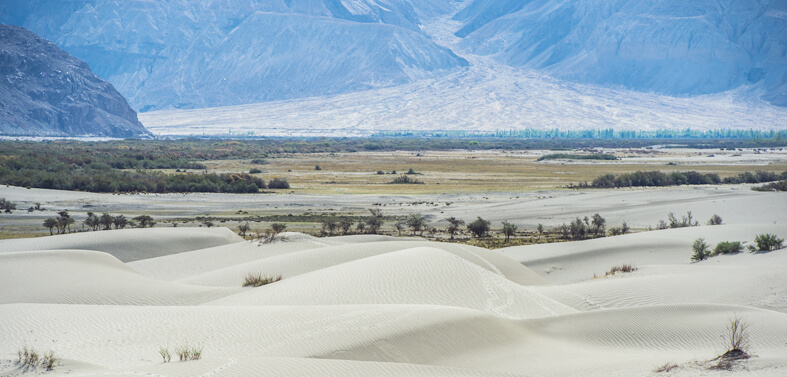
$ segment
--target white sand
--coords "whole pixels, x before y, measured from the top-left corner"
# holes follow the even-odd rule
[[[510,248],[499,252],[461,245],[382,237],[339,237],[320,239],[289,233],[285,240],[263,245],[241,241],[227,230],[185,230],[166,235],[154,228],[78,234],[0,243],[0,376],[35,375],[45,371],[26,369],[15,364],[16,350],[25,345],[44,351],[52,349],[64,360],[50,375],[91,376],[488,376],[646,376],[668,361],[681,365],[666,376],[725,375],[784,376],[787,368],[787,251],[722,256],[690,264],[691,241],[702,236],[711,244],[723,240],[752,241],[754,234],[768,232],[787,237],[785,225],[731,225],[659,231],[580,242]],[[711,371],[702,363],[724,352],[722,337],[729,319],[737,313],[749,322],[753,358],[730,371]],[[162,363],[158,347],[173,349],[182,344],[203,345],[203,360]],[[248,271],[284,275],[284,280],[257,288],[240,288],[241,279]],[[640,269],[633,273],[597,279],[591,278],[619,263],[633,263]]]

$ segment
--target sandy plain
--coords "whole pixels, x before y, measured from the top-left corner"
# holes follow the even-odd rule
[[[290,231],[268,245],[245,240],[227,228],[163,227],[90,232],[0,241],[0,375],[139,376],[247,376],[251,375],[348,376],[745,376],[783,376],[787,371],[787,251],[740,253],[691,262],[692,242],[702,237],[712,246],[721,241],[752,242],[756,234],[769,233],[787,237],[787,193],[753,192],[747,184],[709,186],[578,191],[529,187],[520,191],[335,194],[300,192],[271,195],[155,194],[119,195],[0,187],[0,195],[24,207],[38,201],[48,210],[2,216],[2,227],[34,225],[58,210],[151,214],[155,217],[234,214],[239,209],[261,213],[362,212],[375,207],[392,214],[424,213],[435,225],[448,216],[511,221],[528,228],[539,222],[551,227],[599,211],[612,226],[624,220],[641,231],[672,213],[691,211],[702,223],[714,212],[724,217],[724,225],[648,231],[591,240],[490,250],[461,244],[433,242],[413,237],[362,235],[319,238]],[[752,357],[722,369],[713,369],[725,348],[726,326],[735,315],[748,321]],[[17,351],[27,346],[43,353],[52,350],[60,359],[53,371],[17,364]],[[173,352],[186,345],[202,348],[201,360],[162,362],[161,347]],[[284,277],[281,281],[255,288],[241,286],[248,273]],[[605,271],[620,264],[634,264],[635,272],[604,276]],[[777,171],[785,161],[772,157],[758,165]],[[669,372],[655,372],[660,366],[675,364]],[[733,164],[726,169],[753,169]]]

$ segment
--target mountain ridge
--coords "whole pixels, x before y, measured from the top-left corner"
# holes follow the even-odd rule
[[[73,57],[50,42],[21,27],[0,24],[0,135],[13,136],[92,136],[115,137],[151,137],[149,133],[138,120],[136,114],[113,86],[93,74],[86,63]]]

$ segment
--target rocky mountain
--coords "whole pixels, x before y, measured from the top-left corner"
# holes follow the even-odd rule
[[[763,99],[779,106],[787,106],[787,1],[757,0],[272,0],[6,0],[0,2],[0,22],[25,26],[88,63],[97,75],[113,83],[136,110],[187,109],[235,105],[333,95],[397,86],[464,72],[478,54],[514,68],[522,68],[571,82],[678,97],[690,97],[742,89],[755,101]],[[433,31],[450,28],[451,39],[435,39]]]
[[[0,21],[22,25],[50,39],[66,50],[86,61],[98,75],[112,82],[137,110],[144,111],[166,108],[195,108],[239,104],[340,93],[405,83],[455,70],[468,64],[450,50],[435,44],[420,31],[420,18],[447,10],[449,0],[420,1],[417,8],[408,0],[219,0],[199,1],[177,0],[140,1],[118,0],[6,0],[0,6]]]
[[[73,57],[53,44],[29,31],[17,26],[0,25],[0,135],[13,136],[92,136],[115,137],[147,137],[151,135],[139,122],[135,111],[131,109],[126,101],[111,85],[93,74],[86,63]]]
[[[476,0],[453,17],[464,24],[455,35],[463,38],[461,46],[476,54],[491,56],[504,64],[538,69],[555,77],[579,82],[609,85],[641,91],[680,96],[691,96],[725,91],[745,85],[757,85],[765,99],[783,107],[787,104],[787,2],[762,0]]]

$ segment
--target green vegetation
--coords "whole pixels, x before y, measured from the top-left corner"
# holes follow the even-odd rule
[[[783,246],[784,239],[778,237],[774,234],[767,234],[760,234],[756,235],[754,242],[757,246],[749,245],[748,247],[749,251],[754,252],[764,252],[776,250],[781,249]]]
[[[510,237],[516,233],[518,227],[514,224],[510,223],[507,221],[503,221],[502,224],[503,226],[502,231],[505,236],[505,238],[504,242],[509,242]]]
[[[392,184],[424,184],[424,182],[411,178],[407,175],[400,175],[400,176],[394,179],[394,180],[388,183]]]
[[[591,219],[586,216],[582,220],[578,217],[569,224],[563,224],[554,231],[560,234],[562,239],[567,240],[582,240],[592,238],[604,237],[606,234],[606,220],[596,212]]]
[[[715,214],[708,220],[707,225],[721,225],[723,221],[721,217],[719,215]]]
[[[426,225],[426,218],[419,213],[415,213],[417,214],[412,214],[407,217],[406,224],[412,231],[412,236],[416,235],[417,231],[421,236]]]
[[[728,241],[724,241],[717,244],[711,256],[715,256],[719,255],[728,254],[738,253],[743,250],[743,246],[741,242],[737,241],[733,242]]]
[[[178,356],[180,361],[187,361],[200,360],[202,355],[203,349],[202,345],[195,346],[181,345],[175,351]]]
[[[490,221],[482,219],[483,218],[479,217],[474,221],[467,225],[467,229],[477,238],[481,238],[482,237],[487,236],[490,230]]]
[[[557,153],[555,154],[549,154],[539,157],[536,161],[554,160],[558,159],[577,160],[619,160],[619,158],[611,154],[596,153],[592,154],[575,154]]]
[[[584,182],[572,187],[585,188],[589,187],[596,188],[644,187],[657,187],[683,185],[697,185],[720,184],[759,183],[770,182],[782,179],[787,179],[787,171],[779,175],[772,172],[761,171],[741,173],[735,176],[728,177],[721,179],[719,175],[714,173],[709,173],[705,174],[694,171],[678,172],[666,173],[658,171],[637,171],[633,173],[626,173],[618,175],[610,174],[606,174],[598,177],[589,184]]]
[[[710,252],[708,244],[704,240],[703,238],[698,238],[693,242],[692,248],[694,253],[692,256],[692,261],[701,261],[706,259],[710,256]]]
[[[6,213],[10,213],[12,211],[17,209],[16,203],[8,201],[4,198],[0,198],[0,211],[2,211]]]
[[[761,186],[753,187],[752,190],[764,192],[775,191],[787,191],[787,180],[782,180],[780,181],[771,183]]]

